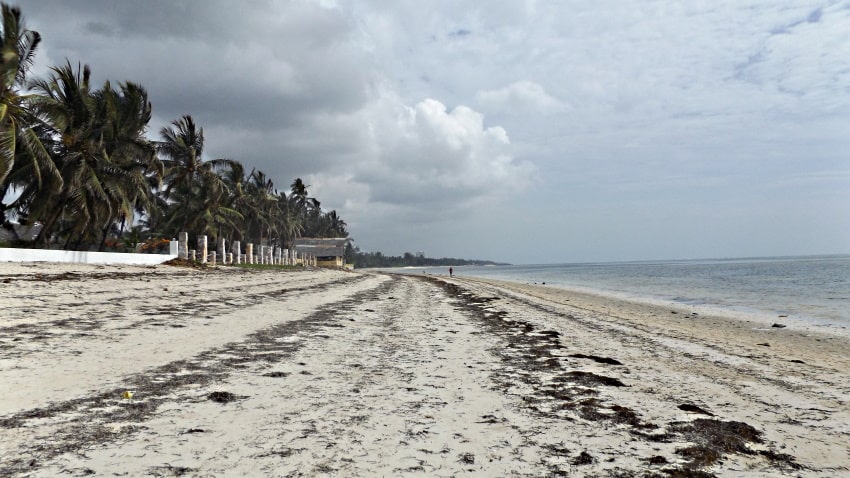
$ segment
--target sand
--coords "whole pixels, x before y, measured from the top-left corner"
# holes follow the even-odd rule
[[[0,476],[845,476],[850,476],[850,371],[847,335],[788,322],[785,327],[542,287],[460,278],[421,277],[335,271],[247,271],[223,267],[200,270],[164,266],[146,267],[0,263]]]

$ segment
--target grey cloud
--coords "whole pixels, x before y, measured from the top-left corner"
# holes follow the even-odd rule
[[[835,237],[833,251],[850,242],[850,230],[829,224],[826,212],[811,221],[794,215],[775,225],[761,219],[772,207],[764,197],[794,212],[793,201],[827,212],[849,202],[845,151],[849,151],[850,77],[847,68],[850,11],[842,4],[747,2],[629,2],[603,5],[599,2],[439,2],[358,0],[320,1],[74,1],[43,0],[22,5],[27,22],[44,36],[35,71],[69,60],[90,63],[97,81],[136,81],[148,88],[154,107],[153,138],[160,126],[188,112],[206,129],[210,157],[228,156],[263,170],[284,188],[297,175],[308,178],[325,206],[336,209],[356,227],[351,233],[391,250],[410,241],[435,254],[455,255],[458,242],[427,231],[429,227],[461,231],[468,237],[522,237],[514,228],[543,232],[566,241],[512,256],[493,257],[515,261],[554,260],[544,249],[575,252],[561,259],[664,257],[652,244],[670,244],[671,239],[647,230],[646,235],[626,241],[618,225],[637,226],[644,220],[671,231],[689,213],[709,217],[712,230],[731,230],[749,219],[788,244],[802,244],[797,252],[818,252],[799,231],[817,227]],[[710,243],[735,243],[709,231],[699,245],[677,244],[677,254],[694,257],[721,251]],[[812,171],[835,179],[827,189],[818,181],[794,181]],[[506,241],[492,239],[491,251],[513,250]],[[717,211],[711,197],[735,198]],[[736,255],[731,244],[724,254]]]
[[[99,35],[107,37],[113,37],[116,33],[116,29],[112,26],[108,24],[101,22],[87,22],[84,27],[85,31],[95,35]]]
[[[458,37],[462,37],[467,36],[472,34],[472,31],[467,29],[462,29],[462,28],[450,32],[448,36]]]

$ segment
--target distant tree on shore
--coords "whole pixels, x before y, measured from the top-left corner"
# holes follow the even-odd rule
[[[471,260],[455,258],[428,258],[421,255],[417,255],[407,252],[400,256],[389,256],[385,255],[380,252],[362,252],[354,246],[350,245],[346,252],[346,261],[354,264],[356,268],[377,268],[400,267],[425,267],[448,266],[481,265],[505,265],[507,264],[484,260]]]
[[[26,76],[42,36],[25,28],[20,9],[3,4],[0,37],[0,211],[5,225],[13,218],[23,224],[43,226],[33,246],[89,249],[124,243],[124,231],[132,230],[133,240],[177,237],[178,232],[189,232],[192,239],[202,235],[285,247],[296,237],[348,237],[347,225],[334,211],[324,212],[318,199],[309,196],[308,187],[299,177],[293,181],[290,195],[278,191],[264,172],[254,169],[245,175],[246,168],[236,159],[204,160],[204,131],[189,114],[183,116],[160,130],[161,142],[149,140],[146,135],[153,109],[143,86],[127,81],[114,86],[108,81],[98,90],[90,84],[91,71],[87,65],[72,66],[70,62],[52,68],[49,77],[26,83]]]

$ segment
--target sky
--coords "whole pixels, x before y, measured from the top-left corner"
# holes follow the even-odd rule
[[[762,0],[661,1],[553,1],[393,0],[191,1],[19,0],[27,25],[44,37],[31,74],[41,76],[66,61],[90,65],[95,83],[133,81],[147,88],[155,114],[147,135],[159,140],[159,129],[187,113],[205,130],[207,159],[226,157],[265,172],[282,191],[300,176],[324,209],[338,211],[360,250],[395,254],[424,251],[427,256],[488,259],[519,264],[850,253],[850,1]]]

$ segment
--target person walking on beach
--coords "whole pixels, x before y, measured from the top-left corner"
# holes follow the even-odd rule
[[[453,276],[453,270],[451,266],[449,269],[450,278],[451,277]]]

